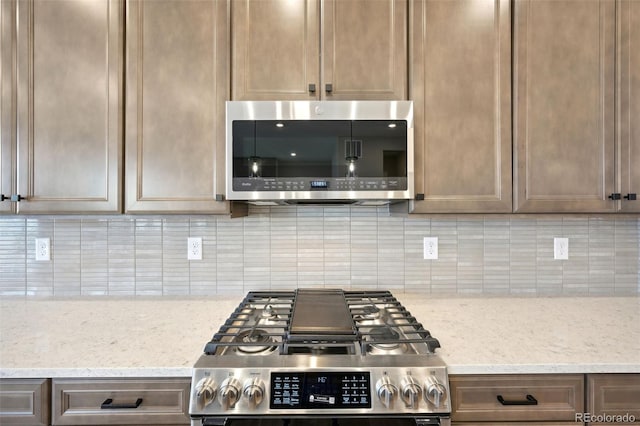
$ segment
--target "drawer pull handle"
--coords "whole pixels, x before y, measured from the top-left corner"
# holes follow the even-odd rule
[[[136,403],[127,403],[115,404],[113,403],[113,399],[109,398],[108,397],[101,405],[101,409],[134,409],[138,408],[141,404],[143,400],[142,398],[138,398],[135,402]]]
[[[536,405],[539,403],[538,402],[532,395],[528,394],[526,396],[526,400],[520,401],[505,400],[502,395],[497,395],[497,400],[503,405]]]

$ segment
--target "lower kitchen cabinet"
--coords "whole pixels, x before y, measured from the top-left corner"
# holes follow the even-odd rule
[[[190,378],[176,378],[158,379],[110,378],[108,379],[52,379],[52,425],[61,425],[187,425],[191,422],[188,413],[189,405]]]
[[[49,379],[0,379],[0,424],[4,426],[23,425],[37,426],[50,424],[50,407],[51,383]]]
[[[598,420],[602,420],[605,422],[590,422],[589,425],[640,424],[640,374],[589,374],[587,377],[587,386],[588,392],[586,412],[590,415],[591,419]]]
[[[584,413],[584,374],[557,374],[545,375],[478,375],[450,376],[452,411],[451,417],[454,424],[469,426],[477,422],[488,422],[507,425],[517,421],[519,425],[531,424],[544,425],[575,423],[577,413]]]

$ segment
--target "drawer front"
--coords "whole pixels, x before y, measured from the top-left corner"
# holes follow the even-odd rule
[[[591,420],[602,421],[603,423],[592,422],[591,424],[619,424],[623,423],[628,424],[640,424],[640,374],[589,374],[587,378],[588,399],[587,412],[596,418]]]
[[[0,425],[31,425],[33,426],[50,424],[50,390],[51,384],[48,379],[0,379]]]
[[[53,379],[52,385],[53,425],[137,425],[152,424],[157,425],[176,424],[191,424],[188,413],[190,378],[168,379],[122,379]]]
[[[576,413],[583,413],[584,403],[584,375],[466,375],[464,376],[450,376],[452,411],[452,421],[457,422],[492,421],[506,422],[523,421],[553,421],[576,422]]]

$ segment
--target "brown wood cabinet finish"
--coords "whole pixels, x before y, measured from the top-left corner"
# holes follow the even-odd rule
[[[53,425],[141,425],[145,424],[158,425],[186,425],[190,423],[188,412],[190,385],[190,378],[150,379],[116,378],[118,379],[52,379],[52,399]],[[101,405],[109,398],[115,404],[133,404],[139,397],[143,400],[137,408],[109,409],[101,409]]]
[[[524,421],[575,422],[575,413],[582,413],[584,406],[584,376],[579,374],[571,375],[488,375],[450,376],[452,411],[451,417],[453,422],[515,422]],[[508,401],[521,401],[531,394],[537,401],[537,405],[502,405],[498,400],[498,394]]]
[[[37,426],[41,425],[45,426],[50,424],[50,417],[51,383],[49,379],[0,379],[0,423],[4,426],[24,425]]]
[[[640,2],[633,0],[619,0],[617,7],[618,30],[617,39],[618,46],[617,51],[617,79],[618,85],[617,89],[618,127],[620,178],[620,192],[623,197],[636,193],[637,200],[633,201],[623,198],[620,202],[622,212],[640,212],[640,67],[640,12]]]
[[[0,195],[4,195],[7,199],[0,202],[0,213],[11,213],[15,211],[15,204],[9,201],[11,195],[15,193],[15,153],[16,145],[15,141],[14,108],[13,61],[12,57],[13,51],[15,5],[14,1],[1,1],[0,6]]]
[[[614,122],[615,14],[616,2],[607,0],[582,1],[564,0],[516,0],[514,18],[514,176],[514,211],[519,212],[613,212],[617,203],[607,198],[615,189],[615,129]]]
[[[224,194],[225,102],[228,97],[228,5],[225,0],[191,1],[144,1],[130,0],[127,4],[126,77],[127,81],[126,130],[125,134],[126,154],[126,212],[199,213],[227,213],[231,210],[228,202],[215,200],[218,194]]]
[[[315,99],[319,89],[319,0],[304,0],[293,2],[278,0],[233,0],[231,4],[232,26],[232,90],[231,95],[234,100],[304,100]],[[316,92],[309,92],[309,84],[316,84]]]
[[[21,213],[119,212],[121,207],[122,120],[123,2],[116,0],[59,1],[35,0],[17,1],[17,98],[18,193],[26,199],[18,204],[17,211]]]
[[[640,374],[589,374],[587,377],[587,386],[588,390],[587,403],[587,412],[594,416],[597,416],[605,414],[609,415],[632,416],[635,420],[633,424],[640,424]],[[621,424],[622,422],[612,423],[589,423],[593,425],[600,424]],[[631,424],[627,419],[627,424]]]
[[[407,59],[408,43],[407,20],[407,0],[352,0],[348,1],[336,0],[323,0],[321,28],[322,40],[322,63],[321,80],[323,97],[330,100],[407,100]],[[327,85],[332,85],[331,91],[326,90]]]
[[[410,98],[414,100],[415,116],[415,193],[424,195],[424,200],[410,203],[410,211],[414,213],[447,212],[512,212],[511,165],[511,31],[510,0],[500,0],[480,2],[473,0],[420,0],[412,3],[412,41]]]
[[[358,0],[343,1],[327,0],[307,0],[292,2],[284,0],[235,0],[231,2],[232,24],[232,100],[308,100],[321,99],[344,100],[400,100],[407,99],[407,0],[380,0],[376,1]]]

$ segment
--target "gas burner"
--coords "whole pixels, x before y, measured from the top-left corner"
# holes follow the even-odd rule
[[[272,305],[266,305],[262,311],[260,316],[264,319],[271,320],[275,320],[279,319],[278,315],[275,309],[274,309]]]
[[[249,343],[246,345],[233,346],[236,352],[243,355],[264,355],[272,353],[277,348],[276,343],[266,330],[260,329],[252,329],[239,332],[234,338],[234,343]]]
[[[388,326],[383,327],[379,327],[372,329],[369,333],[371,340],[368,346],[369,347],[368,352],[371,354],[403,354],[409,352],[409,345],[406,343],[401,341],[401,333],[396,328]]]

